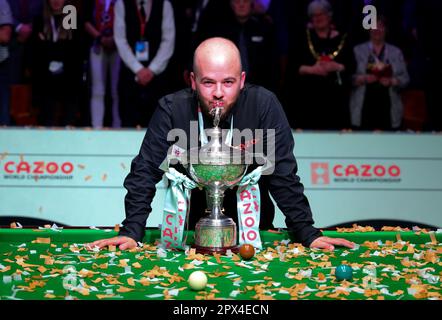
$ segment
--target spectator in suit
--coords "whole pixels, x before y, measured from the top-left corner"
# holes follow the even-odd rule
[[[39,122],[45,126],[71,126],[76,125],[76,119],[78,111],[78,93],[81,87],[82,77],[82,55],[78,55],[78,49],[82,43],[76,30],[63,28],[64,15],[62,11],[64,6],[69,4],[69,0],[45,0],[42,15],[36,18],[33,23],[33,32],[31,41],[32,53],[32,61],[31,65],[34,102],[40,111]]]
[[[9,48],[8,46],[11,39],[12,28],[13,20],[12,14],[8,2],[5,0],[0,0],[0,125],[9,125],[10,123],[9,92],[10,88],[9,67],[10,69],[9,54]]]
[[[185,68],[183,74],[184,81],[189,87],[191,82],[190,77],[190,73],[193,67],[193,53],[197,46],[204,40],[210,37],[207,33],[212,31],[215,25],[219,24],[220,17],[225,17],[231,15],[231,11],[229,3],[230,0],[187,0],[187,9],[186,11],[190,21],[190,25],[189,46],[186,51],[185,60]]]
[[[90,107],[92,127],[99,129],[103,127],[105,111],[105,97],[107,80],[110,79],[110,87],[112,102],[112,127],[117,128],[121,127],[121,122],[119,113],[118,96],[118,80],[120,69],[120,58],[117,51],[113,35],[114,9],[116,0],[91,0],[87,9],[88,15],[85,24],[85,30],[93,40],[90,50],[89,60],[92,86],[91,94]]]
[[[188,87],[190,82],[189,73],[189,62],[191,58],[189,52],[191,51],[192,43],[192,28],[194,16],[193,9],[195,0],[169,0],[173,8],[175,25],[180,27],[176,28],[174,51],[167,68],[165,76],[167,79],[167,86],[169,90],[179,90]]]
[[[288,25],[289,9],[288,0],[255,0],[254,3],[253,10],[255,15],[260,15],[271,24],[273,25],[276,39],[276,49],[277,65],[278,69],[274,71],[278,82],[274,90],[278,97],[283,101],[283,94],[282,96],[286,76],[288,56],[288,44],[289,40]]]
[[[157,105],[157,101],[165,90],[165,82],[164,73],[174,52],[175,38],[175,29],[173,8],[168,0],[144,0],[128,1],[118,0],[115,6],[114,37],[119,54],[123,62],[120,72],[119,83],[119,100],[120,114],[123,127],[134,127],[141,126],[146,127]]]
[[[356,73],[353,78],[354,88],[351,97],[350,104],[351,118],[352,126],[359,129],[368,130],[396,130],[400,129],[403,113],[403,106],[400,93],[400,90],[406,87],[409,82],[409,77],[403,55],[400,49],[390,44],[385,42],[386,32],[385,19],[378,19],[378,25],[376,29],[370,31],[370,41],[359,45],[354,48],[354,53],[357,66]]]
[[[240,51],[242,66],[247,75],[248,82],[263,86],[274,91],[278,82],[276,77],[277,63],[276,37],[274,27],[272,24],[261,16],[253,15],[254,0],[230,0],[230,10],[228,15],[214,24],[206,30],[201,30],[208,38],[215,37],[222,37],[230,40],[236,44]]]
[[[31,58],[31,54],[29,49],[31,36],[33,29],[33,22],[36,17],[40,15],[43,9],[43,0],[7,0],[11,8],[13,19],[13,36],[10,47],[10,53],[11,73],[10,75],[12,84],[19,84],[26,83],[28,79],[28,75],[27,72]]]

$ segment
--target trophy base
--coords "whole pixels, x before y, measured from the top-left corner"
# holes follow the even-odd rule
[[[191,246],[196,249],[196,253],[211,255],[215,254],[226,255],[228,250],[229,250],[233,253],[237,254],[239,251],[239,246],[226,247],[222,248],[210,247],[204,247],[196,245]]]

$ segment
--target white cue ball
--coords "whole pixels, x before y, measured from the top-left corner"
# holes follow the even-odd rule
[[[198,291],[202,290],[206,287],[207,283],[207,277],[205,273],[201,271],[195,271],[191,273],[188,279],[188,283],[191,288],[196,291]]]

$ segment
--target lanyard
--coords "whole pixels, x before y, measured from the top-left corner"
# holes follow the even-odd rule
[[[141,12],[141,5],[139,9],[138,7],[137,0],[134,0],[138,9],[137,8],[137,13],[140,25],[140,32],[141,38],[144,38],[145,30],[145,26],[146,28],[147,22],[146,20],[147,14],[145,10],[145,18],[143,19]],[[152,2],[146,2],[151,5],[152,5]]]
[[[384,45],[379,55],[379,56],[375,53],[373,44],[370,41],[369,43],[370,53],[371,55],[375,60],[378,63],[382,61],[383,63],[385,60],[386,55],[387,57],[387,49],[385,43]]]
[[[203,146],[208,143],[208,139],[204,129],[204,124],[202,112],[200,107],[198,107],[198,120],[200,132],[201,136],[200,135],[201,146]],[[233,116],[232,114],[231,122],[231,126],[228,133],[227,132],[226,140],[226,144],[230,146],[232,145],[233,124]]]
[[[51,22],[52,33],[53,37],[52,37],[53,42],[57,42],[59,37],[59,30],[55,25],[55,21],[54,16],[51,16],[50,22]]]
[[[115,2],[115,0],[99,0],[101,1],[97,1],[96,14],[96,19],[97,23],[100,33],[101,33],[106,26],[108,24],[109,24],[113,17],[113,13],[108,13],[111,9],[111,5],[113,6]],[[99,9],[101,8],[103,9],[100,13]]]
[[[111,0],[105,0],[105,7],[104,12],[107,14],[109,10],[111,2],[113,1]]]

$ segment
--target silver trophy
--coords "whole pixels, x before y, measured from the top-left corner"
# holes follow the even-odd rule
[[[217,253],[225,254],[228,249],[237,253],[237,229],[234,220],[223,213],[223,199],[225,190],[233,187],[239,183],[245,174],[248,167],[246,161],[248,156],[247,152],[238,148],[234,148],[226,144],[225,130],[221,130],[218,126],[222,109],[222,107],[214,107],[212,110],[214,114],[214,128],[204,130],[210,139],[207,144],[201,147],[190,149],[187,158],[188,162],[186,167],[190,175],[195,182],[205,189],[207,204],[206,215],[197,222],[195,229],[195,246],[197,252],[210,254]]]

